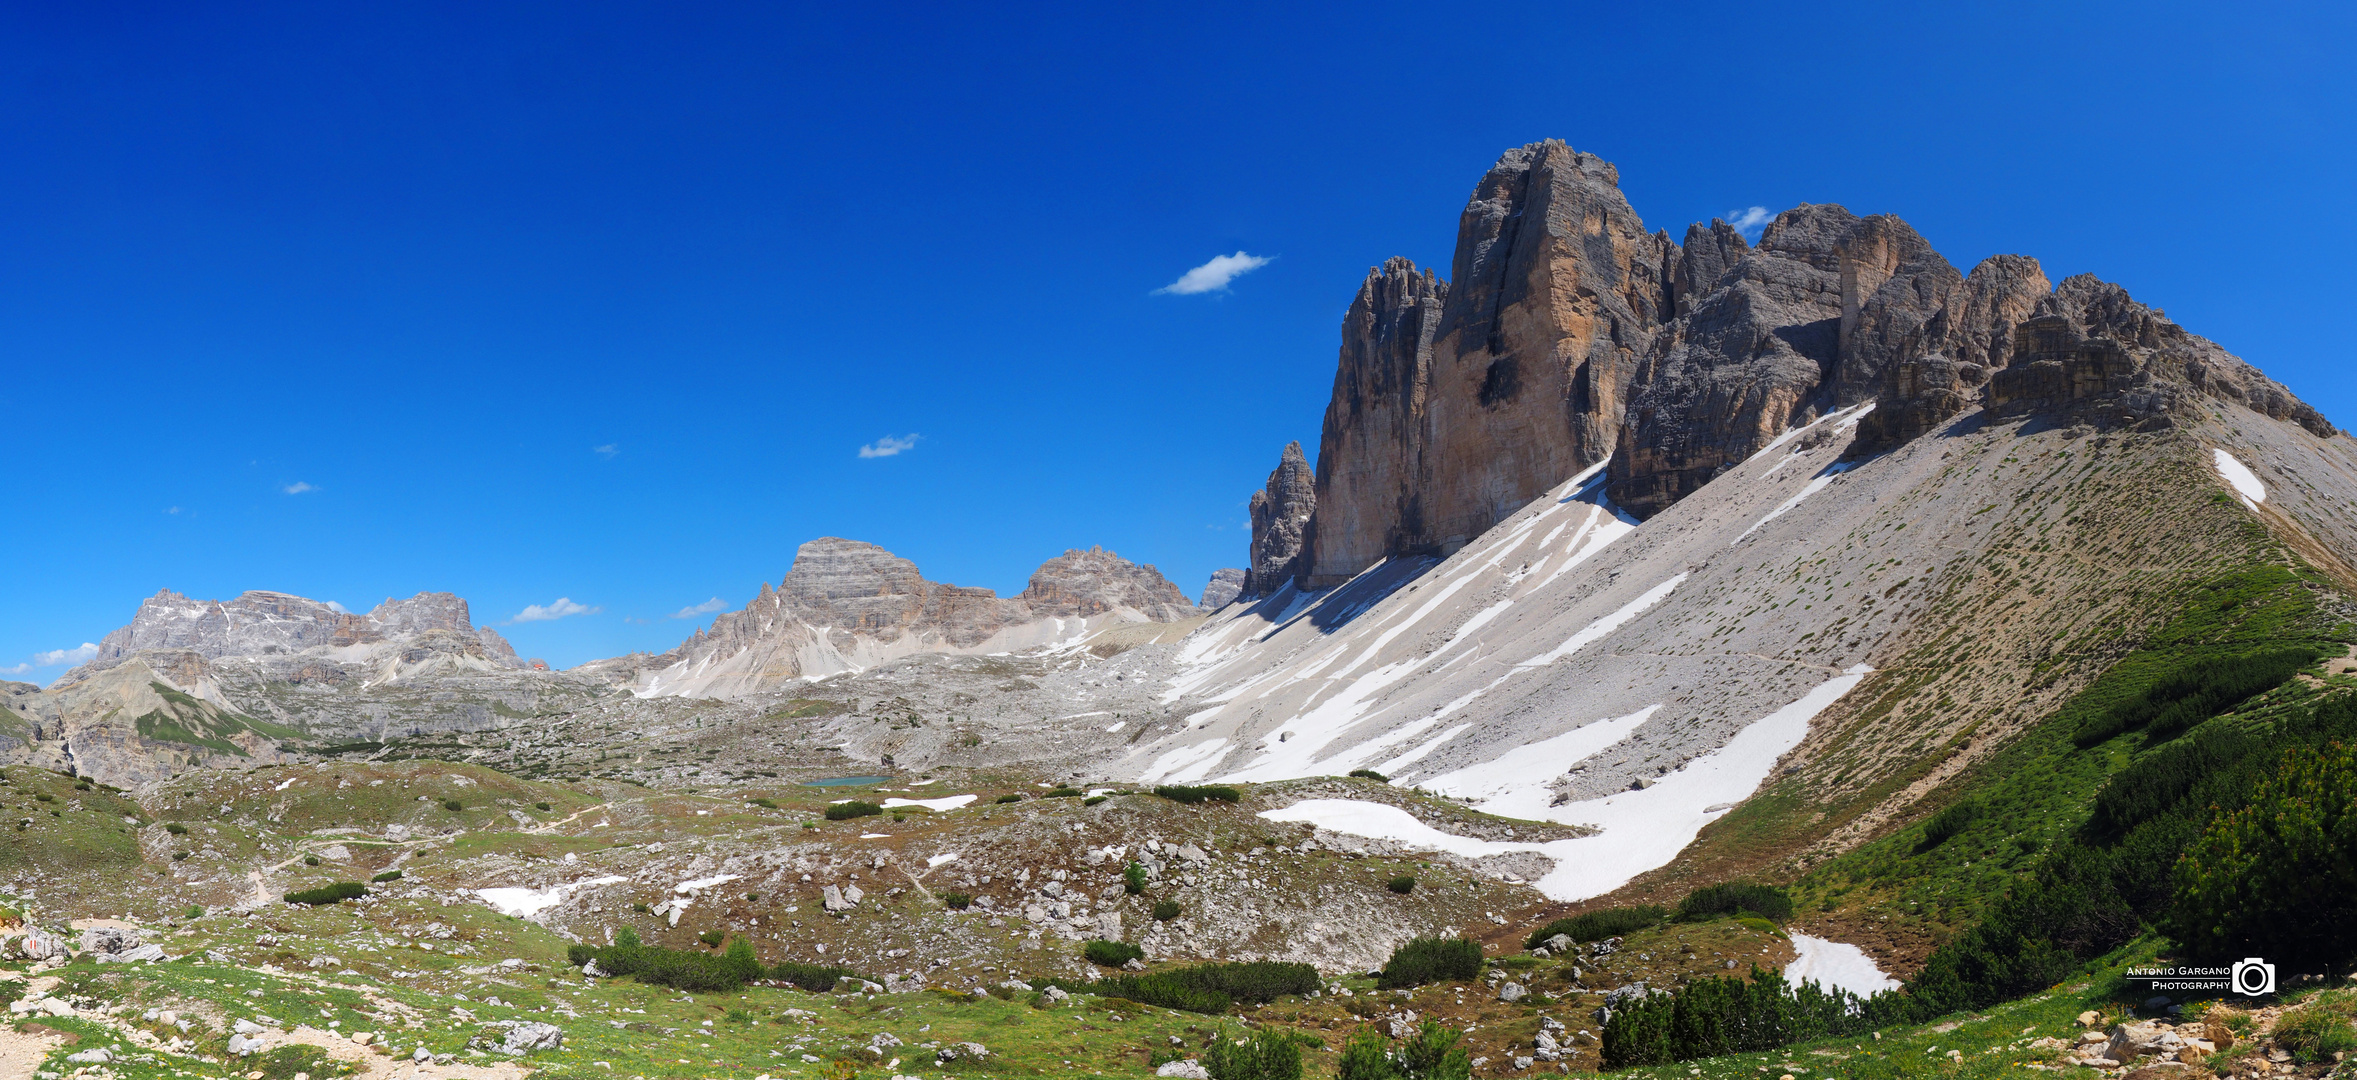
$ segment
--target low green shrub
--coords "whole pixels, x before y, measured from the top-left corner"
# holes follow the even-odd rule
[[[765,797],[757,797],[747,801],[751,805],[772,810],[780,809],[779,805],[773,800]]]
[[[1143,949],[1133,943],[1102,940],[1091,940],[1084,945],[1083,956],[1090,961],[1101,966],[1119,967],[1132,960],[1143,958]]]
[[[2073,739],[2080,748],[2089,748],[2127,730],[2146,729],[2154,740],[2168,738],[2280,685],[2318,659],[2317,649],[2303,645],[2191,660],[2140,692],[2085,720]]]
[[[841,979],[860,977],[848,969],[839,967],[783,962],[765,972],[764,977],[774,981],[782,982],[813,993],[830,992]]]
[[[175,836],[186,835],[189,831],[187,826],[179,822],[170,822],[165,825],[165,828],[168,833]]]
[[[1231,803],[1240,802],[1241,794],[1235,787],[1220,785],[1161,785],[1154,788],[1152,793],[1157,796],[1184,804],[1198,804],[1208,801],[1221,801]]]
[[[368,895],[365,886],[358,882],[340,881],[311,889],[287,892],[283,895],[286,902],[316,906],[321,906],[358,898]]]
[[[1094,806],[1102,803],[1108,801],[1109,796],[1103,795],[1086,797],[1083,801],[1083,806]]]
[[[314,855],[306,855],[303,859],[304,865],[311,867],[316,867],[322,864],[318,856]]]
[[[202,906],[196,905],[191,905],[184,914],[184,917],[191,920],[200,918],[205,915],[205,910]]]
[[[1426,1020],[1394,1051],[1381,1034],[1369,1029],[1347,1041],[1338,1063],[1337,1080],[1470,1080],[1472,1068],[1466,1048],[1458,1044],[1459,1032],[1437,1021]]]
[[[1483,953],[1479,943],[1460,938],[1416,938],[1399,947],[1388,960],[1378,977],[1378,987],[1382,989],[1405,989],[1442,981],[1469,981],[1478,977],[1483,965]]]
[[[698,934],[696,939],[708,947],[719,947],[726,939],[724,934],[717,930],[707,930]]]
[[[1166,922],[1177,918],[1182,912],[1182,906],[1178,901],[1165,899],[1156,903],[1152,913],[1155,920]]]
[[[371,883],[383,883],[401,880],[404,876],[402,871],[398,869],[392,869],[374,875],[371,879]]]
[[[1351,777],[1369,779],[1381,783],[1388,783],[1388,777],[1381,773],[1371,769],[1355,769],[1346,774]]]
[[[1224,1013],[1235,1001],[1264,1004],[1284,995],[1305,995],[1319,990],[1321,983],[1315,968],[1307,964],[1264,962],[1209,963],[1139,975],[1114,976],[1099,980],[1086,989],[1103,996],[1120,997],[1154,1006],[1208,1014]]]
[[[594,959],[600,969],[613,976],[630,976],[642,983],[668,986],[691,992],[719,992],[735,990],[767,973],[757,959],[748,940],[740,938],[730,942],[726,950],[718,954],[687,950],[676,950],[644,945],[635,930],[626,926],[615,933],[615,944],[603,947],[576,945],[568,949],[568,960],[577,965]]]
[[[1606,908],[1551,922],[1535,931],[1526,939],[1525,949],[1534,949],[1558,934],[1568,935],[1575,943],[1586,943],[1619,936],[1657,924],[1668,916],[1667,909],[1656,905],[1639,905],[1627,907]]]
[[[1914,850],[1920,854],[1936,848],[1962,831],[1981,815],[1982,807],[1977,801],[1966,800],[1955,803],[1933,815],[1926,823],[1923,837]]]
[[[444,799],[441,804],[446,811],[456,812],[464,811],[464,805],[459,799]]]
[[[1059,786],[1042,794],[1041,798],[1082,798],[1086,795],[1083,791],[1066,786]]]
[[[316,1080],[353,1075],[354,1067],[331,1058],[320,1048],[302,1043],[281,1046],[259,1054],[240,1067],[240,1074],[266,1080],[294,1080],[299,1076],[307,1076]]]
[[[2221,962],[2245,956],[2280,957],[2303,972],[2345,972],[2357,958],[2357,870],[2347,853],[2357,850],[2357,745],[2334,741],[2321,749],[2285,753],[2271,774],[2250,793],[2247,806],[2217,816],[2186,848],[2174,867],[2174,896],[2166,927],[2198,956]]]
[[[841,821],[883,814],[883,808],[878,804],[856,800],[831,804],[824,812],[824,816],[829,820]]]
[[[943,893],[941,898],[946,907],[955,910],[966,910],[971,906],[973,897],[968,893],[952,891]]]
[[[1915,1005],[1896,992],[1883,992],[1865,1000],[1838,988],[1826,989],[1811,981],[1796,988],[1788,986],[1780,972],[1753,967],[1749,980],[1734,976],[1701,978],[1674,992],[1658,992],[1616,1006],[1604,1025],[1601,1050],[1605,1067],[1613,1069],[1779,1049],[1796,1043],[1828,1038],[1854,1038],[1866,1032],[1908,1019]]]
[[[1726,915],[1749,913],[1780,923],[1790,920],[1793,913],[1793,904],[1788,893],[1783,888],[1749,883],[1732,882],[1707,886],[1693,891],[1681,902],[1676,915],[1677,921],[1702,921]]]
[[[1387,883],[1387,888],[1394,893],[1403,895],[1411,893],[1417,884],[1417,879],[1411,875],[1401,875],[1391,878]]]
[[[1010,804],[1022,802],[1025,797],[1020,793],[1010,793],[1001,796],[994,800],[996,804]]]
[[[1147,884],[1147,871],[1141,863],[1133,861],[1128,864],[1123,871],[1124,890],[1127,895],[1137,895],[1142,894]]]
[[[550,811],[554,808],[551,803],[544,801],[540,801],[533,804],[534,808],[539,811],[546,812]]]
[[[2352,1029],[2351,1018],[2357,1011],[2357,1002],[2344,993],[2326,992],[2281,1015],[2274,1029],[2274,1040],[2281,1048],[2291,1051],[2298,1062],[2311,1063],[2330,1061],[2341,1055],[2357,1050],[2357,1030]]]
[[[1265,1028],[1244,1039],[1218,1038],[1205,1049],[1201,1064],[1213,1080],[1301,1080],[1303,1073],[1301,1047],[1290,1032],[1280,1029]]]

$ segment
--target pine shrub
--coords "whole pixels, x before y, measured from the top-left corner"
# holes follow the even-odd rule
[[[1010,793],[999,797],[994,801],[998,804],[1008,804],[1023,802],[1023,795],[1019,793]]]
[[[1231,786],[1219,785],[1198,786],[1194,785],[1162,785],[1154,788],[1152,793],[1157,796],[1184,804],[1199,804],[1206,801],[1239,802],[1241,797],[1239,790]]]
[[[1168,922],[1179,917],[1183,910],[1181,905],[1178,901],[1165,899],[1156,903],[1152,913],[1154,918],[1158,921]]]
[[[645,984],[668,986],[691,992],[721,992],[734,990],[766,974],[747,939],[739,938],[729,943],[726,950],[718,954],[687,950],[676,950],[644,945],[634,929],[625,927],[616,932],[614,945],[599,947],[579,945],[568,948],[568,959],[578,965],[594,959],[600,969],[612,976],[630,976]]]
[[[464,807],[463,803],[459,799],[444,799],[441,804],[446,811],[455,812],[463,811]]]
[[[2357,747],[2336,741],[2318,752],[2295,751],[2282,757],[2273,775],[2260,784],[2243,807],[2218,816],[2174,865],[2175,894],[2167,929],[2195,954],[2220,963],[2252,955],[2274,958],[2303,972],[2342,973],[2357,959],[2357,869],[2349,855],[2357,850]]]
[[[1551,922],[1535,931],[1526,939],[1525,949],[1534,949],[1558,934],[1567,935],[1576,943],[1585,943],[1619,936],[1655,925],[1667,917],[1667,910],[1657,905],[1639,905],[1626,907],[1602,909]]]
[[[1143,893],[1147,883],[1147,872],[1141,863],[1133,861],[1126,866],[1123,872],[1124,890],[1127,895],[1138,895]]]
[[[1781,923],[1789,920],[1793,913],[1793,904],[1787,892],[1779,887],[1737,882],[1707,886],[1693,891],[1681,902],[1676,916],[1679,921],[1701,921],[1726,915],[1753,914]]]
[[[1381,783],[1388,783],[1388,777],[1381,773],[1371,769],[1355,769],[1346,774],[1351,777],[1368,779]]]
[[[1084,945],[1083,954],[1086,959],[1101,966],[1119,967],[1134,959],[1143,959],[1143,949],[1133,943],[1102,940],[1091,940]]]
[[[1264,1028],[1245,1039],[1220,1038],[1207,1047],[1201,1062],[1212,1080],[1301,1080],[1303,1073],[1300,1045],[1290,1033],[1281,1029]]]
[[[371,883],[383,883],[401,880],[404,876],[402,871],[398,869],[393,869],[378,873],[371,878]]]
[[[824,812],[824,816],[829,820],[841,821],[883,814],[883,808],[878,804],[856,800],[831,804]]]
[[[1415,938],[1396,949],[1378,976],[1378,989],[1405,989],[1443,981],[1469,981],[1478,977],[1483,965],[1482,949],[1478,943],[1460,938]]]
[[[357,882],[341,881],[310,889],[284,893],[285,902],[317,906],[322,906],[362,897],[368,895],[365,886]]]
[[[973,897],[968,893],[953,891],[943,893],[941,898],[946,907],[955,910],[967,910],[971,905]]]
[[[813,993],[830,992],[842,978],[859,978],[853,971],[840,967],[784,962],[769,969],[764,975],[767,979],[786,983]]]
[[[1134,976],[1127,975],[1104,978],[1088,988],[1099,995],[1125,998],[1148,1005],[1209,1014],[1224,1013],[1234,1001],[1263,1004],[1285,995],[1305,995],[1317,991],[1322,984],[1314,967],[1306,964],[1261,961],[1230,963],[1210,963]]]
[[[1391,892],[1404,895],[1412,892],[1417,883],[1417,879],[1409,874],[1392,877],[1387,883],[1387,887]]]

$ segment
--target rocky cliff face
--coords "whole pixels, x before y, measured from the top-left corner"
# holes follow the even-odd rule
[[[1240,585],[1242,594],[1255,597],[1269,595],[1304,570],[1307,531],[1317,505],[1316,479],[1305,459],[1298,441],[1288,444],[1262,490],[1254,493],[1247,504],[1251,526],[1250,565]]]
[[[1153,566],[1134,564],[1105,549],[1071,550],[1043,564],[1017,596],[1000,599],[993,590],[928,581],[912,562],[865,542],[829,537],[802,544],[791,569],[775,588],[766,584],[745,610],[723,614],[671,652],[594,662],[576,670],[630,688],[641,696],[741,697],[771,690],[798,679],[868,668],[900,656],[925,652],[1003,652],[1079,641],[1112,623],[1176,622],[1197,617],[1200,611]]]
[[[1244,568],[1221,568],[1212,574],[1202,593],[1197,606],[1205,612],[1214,612],[1234,601],[1241,595],[1247,572]]]
[[[307,598],[269,591],[249,591],[230,601],[193,600],[166,588],[143,602],[130,623],[103,638],[98,655],[60,680],[68,683],[111,667],[142,650],[186,651],[209,660],[232,656],[260,656],[396,642],[439,633],[474,642],[484,660],[509,666],[522,666],[511,647],[490,627],[473,627],[467,602],[453,594],[422,592],[408,599],[387,599],[368,614],[353,614]]]
[[[1398,258],[1372,272],[1346,316],[1334,396],[1327,410],[1318,463],[1318,514],[1303,580],[1312,587],[1335,585],[1387,555],[1452,551],[1531,498],[1611,453],[1631,375],[1672,303],[1670,241],[1648,233],[1617,187],[1617,170],[1600,159],[1551,140],[1508,151],[1482,180],[1462,215],[1450,283],[1440,283]]]
[[[1837,205],[1802,205],[1779,214],[1753,246],[1724,221],[1688,227],[1682,245],[1646,229],[1620,193],[1613,166],[1551,140],[1508,151],[1479,183],[1462,216],[1450,283],[1397,258],[1372,271],[1350,307],[1316,466],[1315,507],[1297,560],[1262,559],[1264,546],[1282,552],[1285,533],[1255,528],[1253,593],[1275,591],[1265,574],[1330,588],[1387,557],[1448,554],[1542,492],[1608,457],[1609,502],[1642,520],[1659,513],[1790,431],[1838,409],[1862,412],[1852,457],[1886,451],[1981,403],[1999,409],[2087,402],[2079,411],[2093,421],[2146,422],[2198,396],[2236,402],[2323,433],[2332,425],[2252,368],[2090,277],[2052,289],[2034,259],[1997,255],[1963,276],[1908,224],[1887,214],[1860,217]]]

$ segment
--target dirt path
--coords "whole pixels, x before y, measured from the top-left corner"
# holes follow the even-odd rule
[[[0,1077],[31,1077],[40,1063],[50,1054],[65,1044],[66,1040],[61,1034],[38,1024],[26,1024],[30,1031],[20,1031],[8,1026],[0,1026]]]
[[[515,1062],[433,1064],[418,1065],[406,1057],[389,1056],[374,1049],[358,1046],[342,1035],[304,1025],[292,1033],[269,1035],[269,1045],[302,1044],[318,1047],[331,1058],[357,1066],[359,1080],[402,1080],[423,1074],[439,1080],[523,1080],[529,1070]]]

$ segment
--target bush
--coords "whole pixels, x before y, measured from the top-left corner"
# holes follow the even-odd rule
[[[2357,871],[2348,854],[2357,850],[2357,747],[2336,742],[2317,752],[2296,751],[2282,757],[2274,773],[2253,792],[2248,805],[2218,817],[2186,849],[2174,868],[2175,894],[2166,929],[2197,956],[2221,962],[2247,956],[2273,957],[2303,972],[2343,973],[2357,957]]]
[[[1155,920],[1166,922],[1177,918],[1182,912],[1182,906],[1178,901],[1165,899],[1156,903],[1152,913]]]
[[[1412,892],[1417,883],[1417,879],[1409,874],[1392,877],[1387,883],[1387,888],[1394,893],[1404,895]]]
[[[304,865],[311,867],[316,867],[322,864],[318,856],[314,855],[306,855],[303,859]]]
[[[1909,1003],[1889,991],[1864,1000],[1840,989],[1825,990],[1812,981],[1792,989],[1779,972],[1753,967],[1749,980],[1734,976],[1701,978],[1672,993],[1657,991],[1614,1008],[1604,1026],[1602,1052],[1606,1068],[1622,1068],[1777,1049],[1796,1043],[1834,1037],[1849,1038],[1904,1018]]]
[[[1459,1032],[1439,1022],[1427,1020],[1396,1051],[1387,1049],[1386,1039],[1372,1030],[1366,1031],[1348,1041],[1340,1058],[1337,1080],[1470,1080],[1471,1066],[1466,1048],[1458,1045]]]
[[[995,803],[1000,804],[1007,804],[1018,803],[1023,801],[1024,796],[1020,793],[1010,793],[996,798]]]
[[[606,947],[576,946],[568,949],[568,958],[577,964],[594,959],[600,969],[613,976],[632,976],[642,983],[668,986],[692,992],[719,992],[735,990],[766,973],[754,954],[750,941],[740,938],[730,943],[724,952],[717,954],[686,950],[675,950],[643,945],[634,929],[624,927],[616,933],[615,944]]]
[[[543,801],[533,803],[534,808],[539,811],[546,812],[551,811],[553,808],[551,803]]]
[[[293,891],[284,894],[284,901],[292,903],[320,906],[358,898],[368,895],[366,887],[357,882],[341,881],[307,890]]]
[[[464,807],[463,803],[459,799],[444,799],[441,804],[446,811],[457,812],[463,811]]]
[[[195,905],[191,905],[184,914],[185,918],[193,920],[203,917],[205,913],[205,909],[201,906]]]
[[[1667,909],[1654,905],[1634,906],[1602,909],[1551,922],[1535,931],[1526,939],[1525,949],[1534,949],[1558,934],[1568,935],[1574,942],[1585,943],[1619,936],[1655,925],[1667,917]]]
[[[1083,806],[1094,806],[1102,803],[1108,801],[1109,796],[1103,795],[1086,797],[1083,801]]]
[[[1695,890],[1682,901],[1677,912],[1677,921],[1702,921],[1725,915],[1753,914],[1781,923],[1791,919],[1794,904],[1782,888],[1748,883],[1724,883]]]
[[[1381,773],[1371,769],[1356,769],[1349,772],[1347,776],[1367,779],[1382,783],[1388,783],[1388,777]]]
[[[2189,660],[2141,692],[2086,720],[2073,739],[2082,749],[2093,746],[2123,732],[2145,727],[2154,739],[2167,739],[2281,684],[2318,659],[2317,649],[2302,645]]]
[[[769,969],[765,974],[765,978],[786,983],[807,991],[817,993],[830,992],[841,979],[860,977],[847,968],[786,962]]]
[[[1234,803],[1240,800],[1240,792],[1234,787],[1221,785],[1203,786],[1177,785],[1162,785],[1154,788],[1152,793],[1157,796],[1184,804],[1196,804],[1213,800]]]
[[[1225,1012],[1234,1001],[1264,1004],[1284,995],[1304,995],[1317,991],[1322,984],[1314,967],[1306,964],[1265,962],[1211,963],[1135,976],[1117,976],[1100,980],[1088,989],[1101,995],[1126,998],[1147,1005],[1211,1014]]]
[[[1416,938],[1396,949],[1378,976],[1378,989],[1405,989],[1445,980],[1470,981],[1478,977],[1483,965],[1482,948],[1477,942],[1459,938]]]
[[[780,808],[778,804],[773,800],[765,797],[757,797],[752,799],[748,800],[749,804],[766,809],[775,810]]]
[[[829,820],[841,821],[883,814],[883,808],[878,804],[855,800],[831,804],[824,812],[824,816]]]
[[[1918,854],[1934,849],[1961,832],[1981,815],[1982,808],[1978,802],[1968,800],[1956,803],[1933,815],[1925,824],[1924,836],[1915,849]]]
[[[2357,1030],[2352,1030],[2351,1017],[2357,1010],[2357,1002],[2344,995],[2327,992],[2281,1015],[2274,1029],[2274,1038],[2277,1044],[2293,1053],[2296,1060],[2303,1063],[2331,1061],[2338,1055],[2357,1050]]]
[[[398,869],[392,869],[374,875],[371,879],[371,883],[382,883],[401,880],[404,873]]]
[[[941,898],[946,907],[955,910],[965,910],[970,907],[973,899],[972,895],[962,892],[951,891],[943,893]]]
[[[300,1074],[316,1078],[347,1076],[352,1072],[351,1067],[335,1061],[318,1047],[301,1044],[276,1047],[253,1058],[241,1074],[255,1076],[263,1080],[292,1080]]]
[[[1264,1028],[1247,1039],[1219,1038],[1206,1048],[1201,1062],[1213,1080],[1301,1080],[1303,1073],[1300,1046],[1288,1031]]]
[[[1085,792],[1066,786],[1059,786],[1043,793],[1042,798],[1081,798],[1085,797]]]
[[[719,947],[726,939],[724,934],[717,930],[708,930],[698,934],[696,939],[708,947]]]
[[[1133,861],[1126,866],[1123,872],[1124,890],[1127,895],[1140,895],[1147,885],[1147,872],[1141,863]]]
[[[1143,958],[1143,949],[1133,943],[1102,940],[1091,940],[1084,945],[1083,954],[1086,959],[1101,966],[1119,967],[1132,960]]]
[[[179,822],[170,822],[165,825],[165,828],[168,833],[175,836],[186,835],[189,831],[187,826]]]

